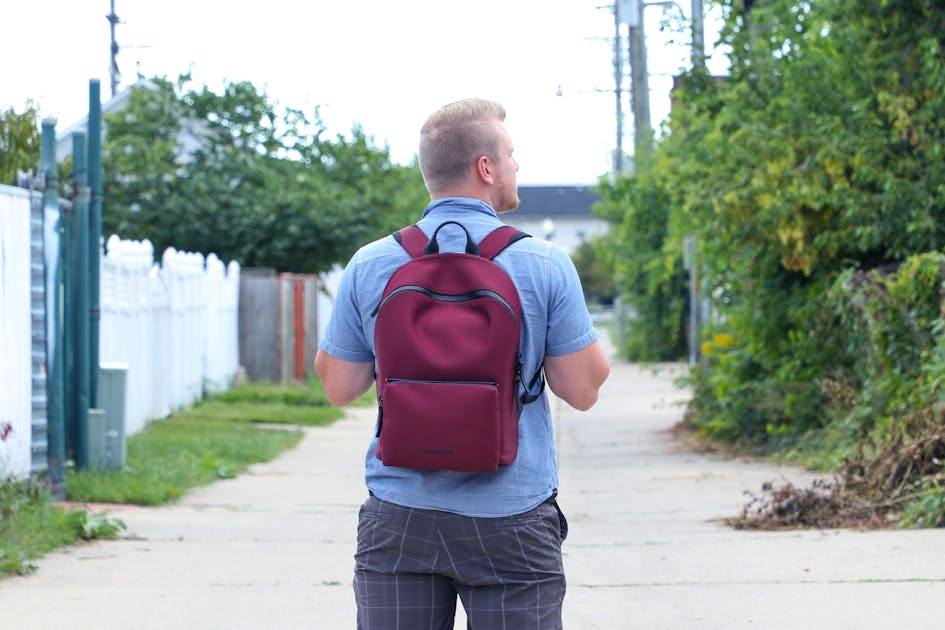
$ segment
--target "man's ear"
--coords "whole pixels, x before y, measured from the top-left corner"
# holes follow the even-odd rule
[[[491,162],[487,156],[482,156],[477,160],[476,167],[476,174],[479,179],[488,184],[494,184],[493,168]]]

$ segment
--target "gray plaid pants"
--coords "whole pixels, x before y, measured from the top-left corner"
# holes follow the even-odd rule
[[[465,608],[470,630],[555,630],[561,628],[561,609],[566,587],[560,548],[568,527],[556,503],[551,500],[526,513],[503,518],[473,518],[440,511],[406,508],[370,496],[360,509],[354,585],[357,604],[359,630],[447,630],[453,628],[457,594]]]

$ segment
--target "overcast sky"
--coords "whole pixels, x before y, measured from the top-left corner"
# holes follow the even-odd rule
[[[311,112],[317,105],[332,132],[345,133],[358,122],[379,146],[389,145],[394,161],[405,162],[415,154],[419,129],[427,115],[442,104],[468,96],[482,96],[501,101],[508,111],[507,125],[515,143],[521,184],[590,184],[610,169],[616,133],[613,63],[614,16],[607,0],[402,0],[398,3],[387,0],[284,0],[212,2],[203,0],[115,0],[115,12],[123,22],[115,27],[122,89],[133,83],[137,75],[175,77],[190,70],[196,83],[218,91],[223,81],[250,81],[276,102]],[[110,53],[109,0],[33,0],[4,3],[0,54],[5,66],[0,84],[0,107],[22,111],[28,98],[39,105],[42,116],[56,116],[61,131],[88,112],[88,79],[100,79],[103,101],[110,97],[109,59]],[[668,114],[670,77],[689,64],[687,36],[660,30],[661,7],[646,9],[652,115],[654,127]],[[625,104],[625,147],[632,147],[630,108]]]

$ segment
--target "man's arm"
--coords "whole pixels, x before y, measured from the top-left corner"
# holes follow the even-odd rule
[[[596,403],[599,389],[610,373],[609,362],[600,343],[595,342],[575,352],[559,356],[545,357],[544,364],[546,383],[555,394],[577,410],[586,411]]]
[[[349,404],[368,390],[374,382],[374,362],[354,362],[338,359],[321,350],[316,353],[315,364],[315,369],[324,386],[325,393],[330,402],[337,406],[343,406]]]

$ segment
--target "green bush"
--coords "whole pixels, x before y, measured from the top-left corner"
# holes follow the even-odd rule
[[[727,13],[720,41],[731,49],[729,77],[710,77],[699,67],[680,78],[671,116],[651,154],[636,156],[635,173],[601,183],[600,215],[611,221],[618,292],[636,314],[626,348],[632,357],[669,356],[683,337],[687,282],[680,263],[684,241],[694,244],[691,263],[698,275],[700,296],[711,296],[712,313],[700,331],[701,361],[690,377],[693,394],[686,418],[705,436],[823,466],[876,461],[892,473],[910,468],[908,444],[927,445],[934,457],[945,395],[945,253],[945,127],[940,122],[945,106],[945,6],[932,0],[875,3],[867,0],[825,0],[815,3],[775,0],[752,5],[749,17],[735,2]],[[934,514],[939,490],[929,489],[920,505]],[[930,473],[924,470],[906,481],[909,492]],[[933,522],[923,515],[908,522]]]
[[[615,283],[615,289],[624,317],[620,324],[623,353],[628,359],[647,362],[679,360],[687,355],[688,292],[686,272],[683,268],[681,249],[670,238],[670,214],[669,197],[660,185],[658,165],[640,159],[637,164],[637,175],[600,182],[601,201],[595,208],[596,212],[613,223],[610,234],[597,248],[609,250]]]
[[[616,286],[614,278],[613,255],[613,241],[605,236],[583,242],[571,256],[581,281],[586,301],[590,304],[612,305],[616,292]]]
[[[926,484],[920,496],[908,505],[903,512],[901,523],[904,527],[912,528],[945,527],[945,489],[933,484]]]

